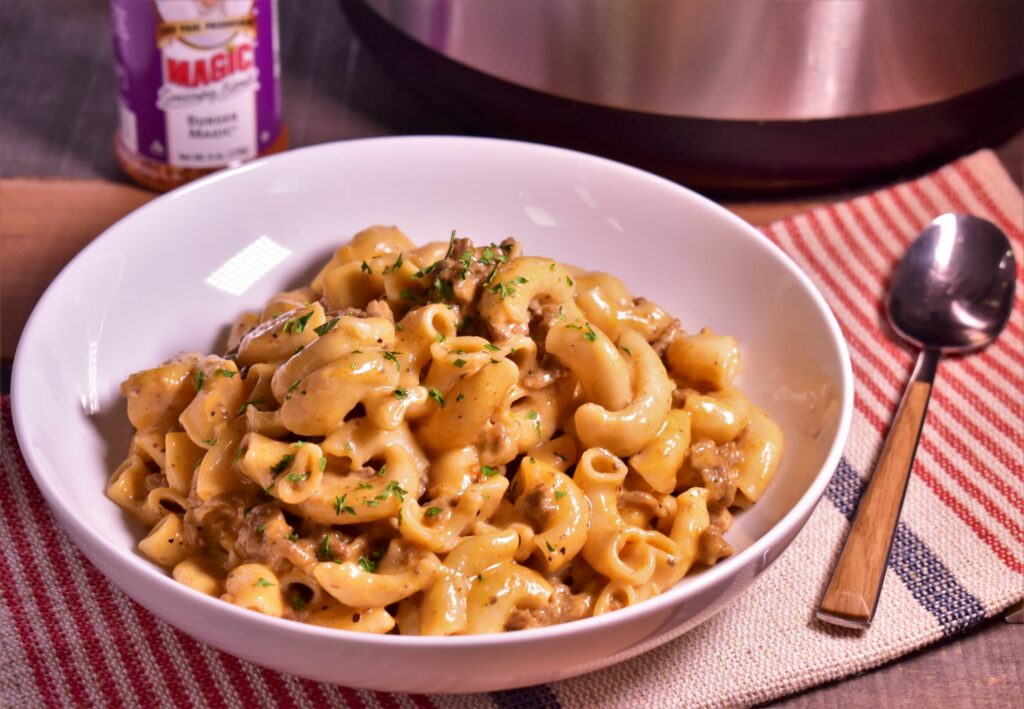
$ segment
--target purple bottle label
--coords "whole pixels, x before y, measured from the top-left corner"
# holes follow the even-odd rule
[[[277,16],[276,0],[112,0],[112,8],[120,122],[120,140],[129,151],[178,168],[213,168],[252,159],[278,139],[280,128],[280,109]]]

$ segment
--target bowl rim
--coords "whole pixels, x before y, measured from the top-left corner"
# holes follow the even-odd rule
[[[147,605],[106,570],[115,566],[143,576],[177,598],[185,608],[198,605],[271,632],[357,642],[378,648],[421,648],[438,650],[497,645],[508,647],[586,631],[612,630],[616,626],[673,606],[730,578],[775,546],[796,526],[798,534],[818,503],[839,464],[853,420],[854,382],[848,347],[835,316],[816,286],[785,252],[749,223],[710,199],[672,181],[624,163],[570,149],[523,141],[470,136],[414,135],[341,140],[298,148],[266,157],[207,176],[159,196],[116,221],[74,256],[52,281],[34,307],[21,336],[13,363],[10,394],[13,422],[20,449],[35,482],[55,517],[61,522],[78,548],[98,567],[106,579],[143,604]],[[550,626],[496,634],[441,636],[384,635],[322,627],[254,612],[204,594],[178,582],[160,568],[128,550],[117,547],[83,519],[69,513],[61,503],[61,494],[41,470],[46,466],[21,442],[28,439],[29,421],[18,402],[30,391],[22,353],[30,349],[40,319],[70,274],[113,232],[133,228],[133,222],[194,192],[208,189],[250,171],[275,170],[319,155],[371,144],[394,145],[401,149],[433,144],[452,149],[535,151],[556,155],[560,160],[574,160],[597,169],[616,171],[626,180],[643,182],[672,192],[711,211],[780,261],[790,276],[799,283],[821,313],[840,361],[840,408],[834,438],[821,467],[800,499],[764,534],[754,540],[749,547],[646,601],[605,614]],[[94,548],[106,551],[100,562]]]

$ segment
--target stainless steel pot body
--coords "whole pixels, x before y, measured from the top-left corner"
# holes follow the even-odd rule
[[[448,58],[502,80],[542,92],[597,105],[656,114],[735,120],[804,120],[889,112],[943,101],[1024,73],[1024,3],[1020,0],[365,0],[367,5],[402,32]]]
[[[687,148],[716,134],[739,139],[752,161],[751,185],[786,182],[780,174],[758,176],[759,165],[779,161],[779,154],[758,156],[755,144],[780,137],[771,131],[784,126],[815,129],[805,133],[808,151],[834,146],[854,119],[901,116],[939,124],[933,140],[916,139],[889,158],[866,163],[858,140],[849,143],[862,157],[816,170],[798,142],[785,148],[797,157],[792,183],[799,186],[868,175],[912,160],[943,157],[1024,122],[1024,0],[340,0],[378,58],[414,80],[412,84],[439,98],[459,100],[455,110],[474,109],[463,115],[482,129],[550,139],[629,158],[603,146],[598,132],[635,130],[638,117],[653,123],[647,134],[678,160],[705,163],[707,156]],[[551,98],[534,107],[534,126],[514,115],[507,126],[504,117],[535,97]],[[873,131],[893,132],[893,124],[883,120],[874,127],[854,127],[868,139]],[[999,91],[981,102],[960,100],[989,93],[995,86]],[[819,144],[811,134],[826,125],[830,129]],[[587,130],[572,131],[570,122],[588,122]],[[720,176],[709,176],[696,182],[721,183]],[[1002,104],[1010,116],[994,116]]]

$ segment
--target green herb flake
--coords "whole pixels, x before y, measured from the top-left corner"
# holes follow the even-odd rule
[[[312,316],[314,311],[312,310],[297,318],[290,319],[285,323],[284,330],[285,334],[298,334],[303,332],[307,324]]]
[[[358,563],[363,570],[369,573],[374,573],[377,567],[378,562],[364,556],[361,556]]]
[[[458,394],[455,400],[456,402],[460,402],[465,399],[465,395],[461,393],[459,394]]]
[[[264,402],[262,398],[257,398],[250,401],[243,403],[239,408],[237,412],[238,415],[243,415],[248,407],[257,407]]]
[[[262,587],[271,587],[275,585],[275,584],[269,581],[262,577],[260,577],[256,582],[255,586]]]
[[[266,530],[266,524],[261,524],[256,527],[256,532],[260,539],[262,539]]]
[[[400,291],[400,295],[401,299],[408,301],[413,301],[417,300],[418,296],[409,288],[405,288]],[[398,327],[396,324],[396,330]]]
[[[632,356],[632,353],[630,349],[624,346],[620,346],[620,349],[624,351],[628,355]]]
[[[455,367],[461,368],[465,366],[467,362],[464,359],[458,358],[452,362]]]
[[[407,390],[401,387],[397,387],[399,388],[394,389],[393,393],[395,397],[399,399],[403,399],[407,398],[408,394]]]
[[[572,278],[568,275],[566,275],[566,282],[570,287],[574,286],[574,282]]]
[[[552,546],[549,541],[545,540],[545,544],[549,552],[555,552],[555,547]]]
[[[401,487],[397,481],[393,480],[388,482],[383,491],[378,497],[384,496],[385,497],[390,494],[396,497],[401,501],[403,501],[407,491]]]
[[[280,474],[290,466],[294,460],[294,455],[286,454],[273,466],[271,468],[271,472],[275,474]]]
[[[566,456],[559,452],[555,451],[554,456],[556,457],[564,463],[568,460]]]
[[[383,477],[386,473],[387,469],[387,465],[385,462],[377,472],[375,475],[377,477]]]
[[[197,372],[196,379],[195,388],[197,392],[200,391],[206,378],[204,372],[200,370]]]
[[[484,350],[495,351],[499,351],[500,349],[499,347],[490,343],[488,343],[483,346]]]
[[[445,335],[444,334],[440,332],[436,332],[435,335],[435,340],[440,343],[442,343],[447,339]]]
[[[566,496],[567,492],[560,490],[554,492],[554,496],[556,500],[561,499]]]
[[[401,370],[401,366],[397,357],[398,352],[390,352],[386,351],[382,353],[385,360],[390,361],[394,363],[397,369]]]
[[[319,468],[320,472],[325,472],[327,465],[327,457],[321,456],[318,463]]]
[[[505,282],[501,281],[491,288],[492,292],[499,294],[501,300],[503,301],[508,297],[512,295],[516,292],[514,287]]]
[[[291,595],[289,600],[292,608],[296,611],[302,611],[306,607],[307,603],[300,595],[296,593]]]
[[[357,487],[358,490],[368,489],[372,489],[373,485],[364,482],[360,482]]]
[[[225,369],[217,369],[214,371],[214,375],[221,376],[229,378],[233,378],[238,372],[233,370]]]
[[[289,540],[287,541],[295,542],[299,540],[299,536],[298,534],[293,532],[287,535],[285,535],[285,539]]]
[[[390,266],[384,268],[382,274],[386,275],[393,272],[398,270],[402,266],[403,262],[403,253],[400,253],[398,257],[394,263]]]
[[[300,482],[305,480],[309,478],[309,472],[302,472],[300,473],[292,473],[288,474],[286,480],[294,482]]]
[[[481,465],[481,472],[484,477],[487,478],[491,477],[499,473],[497,469],[493,467],[485,465]]]
[[[322,336],[327,334],[329,332],[336,326],[340,319],[338,318],[332,318],[326,322],[321,325],[314,328],[314,330],[318,336]]]
[[[306,443],[308,442],[300,440],[293,443],[292,442],[292,447],[297,448],[301,448],[308,444]]]
[[[364,259],[361,264],[361,271],[365,272],[366,273],[372,275],[372,271],[370,267]]]
[[[426,510],[425,515],[427,517],[434,517],[438,515],[443,511],[441,507],[432,506]]]
[[[598,334],[594,331],[588,322],[585,327],[583,337],[587,340],[591,342],[595,342],[598,338]]]
[[[481,575],[483,574],[478,574],[476,577],[477,582],[482,582],[484,579],[485,578]]]
[[[445,398],[441,393],[436,387],[431,387],[428,392],[429,398],[434,399],[442,409],[446,404]]]
[[[335,558],[331,549],[329,536],[325,534],[322,538],[317,548],[316,553],[317,558],[322,561],[334,562]]]
[[[336,496],[333,505],[336,515],[340,515],[344,513],[355,515],[356,513],[354,508],[345,504],[347,495]]]

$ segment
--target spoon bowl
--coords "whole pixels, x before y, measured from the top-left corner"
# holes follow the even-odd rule
[[[1012,309],[1016,272],[1013,252],[1007,236],[991,222],[971,215],[944,214],[931,222],[915,240],[895,271],[887,306],[889,324],[898,335],[919,348],[935,348],[944,353],[965,352],[983,347],[993,340],[1007,324]]]
[[[973,216],[944,214],[929,224],[915,240],[894,272],[887,307],[888,322],[900,337],[921,349],[916,365],[831,578],[819,605],[817,617],[824,622],[856,629],[868,629],[876,609],[897,524],[939,362],[942,354],[967,352],[988,345],[1005,327],[1011,314],[1016,282],[1016,265],[1010,242],[1003,232],[988,221]]]

